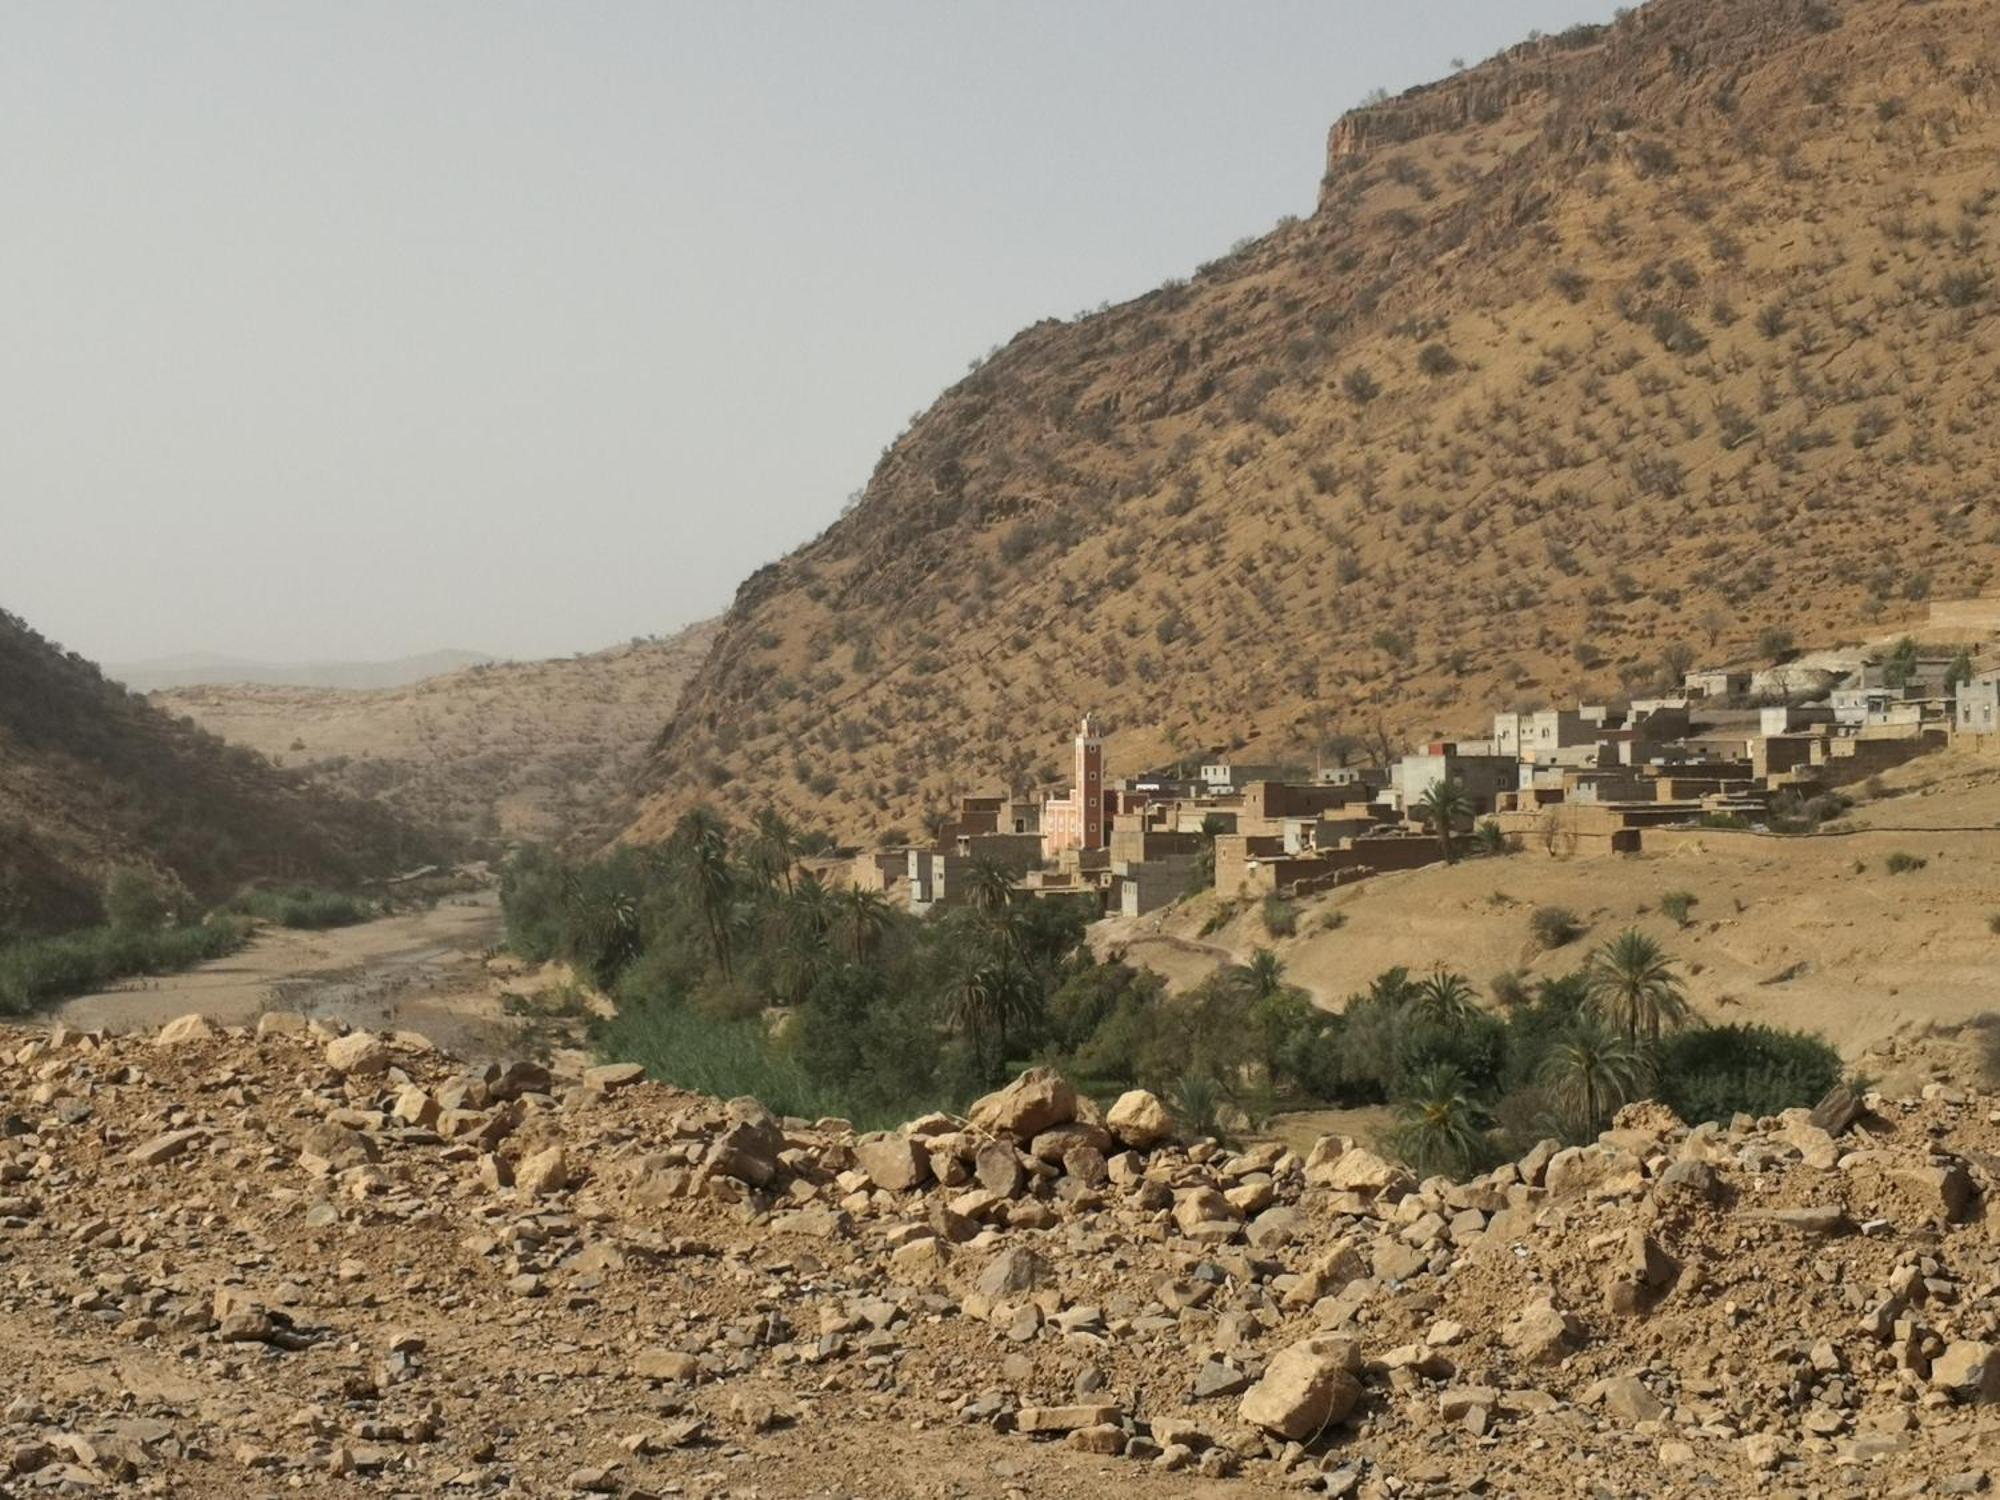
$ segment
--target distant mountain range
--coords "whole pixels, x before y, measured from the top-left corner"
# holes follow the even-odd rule
[[[104,665],[104,676],[142,693],[209,685],[246,684],[351,690],[376,690],[393,688],[498,660],[482,653],[453,650],[441,650],[385,661],[284,663],[199,652]]]
[[[177,720],[184,716],[235,745],[251,748],[329,792],[371,799],[414,823],[477,839],[521,838],[592,845],[606,837],[628,816],[631,779],[654,736],[675,710],[682,688],[705,656],[716,626],[704,621],[672,635],[637,639],[606,650],[545,661],[482,663],[375,689],[304,687],[244,678],[155,691],[150,701]],[[409,661],[426,662],[460,655],[442,653]]]

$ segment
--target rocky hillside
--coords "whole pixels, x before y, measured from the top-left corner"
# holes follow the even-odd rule
[[[676,633],[571,658],[477,665],[400,687],[368,691],[233,684],[185,688],[153,694],[156,706],[306,773],[316,784],[378,801],[399,814],[470,837],[592,842],[630,816],[630,786],[646,745],[669,715],[714,637],[715,622],[703,622]]]
[[[1821,1112],[1692,1128],[1642,1104],[1590,1147],[1536,1150],[1472,1182],[1416,1181],[1369,1149],[1329,1136],[1307,1153],[1178,1143],[1157,1100],[1128,1094],[1103,1117],[1053,1076],[1029,1074],[971,1110],[874,1137],[658,1088],[620,1064],[560,1077],[531,1062],[467,1071],[414,1036],[337,1035],[274,1012],[249,1036],[190,1016],[147,1038],[0,1031],[0,1235],[9,1271],[0,1322],[13,1371],[0,1421],[0,1494],[146,1492],[212,1495],[484,1493],[805,1497],[1085,1496],[1498,1494],[1926,1495],[1984,1493],[2000,1453],[2000,1258],[1988,1207],[2000,1168],[2000,1101],[1937,1086],[1920,1102],[1836,1096]]]
[[[251,750],[230,747],[188,723],[176,721],[103,676],[93,664],[38,636],[24,621],[0,611],[0,931],[62,927],[96,920],[103,879],[116,864],[140,864],[171,873],[204,900],[223,896],[245,881],[267,877],[345,882],[438,855],[441,846],[382,808],[303,787]]]
[[[1544,38],[1335,125],[1317,212],[1241,245],[1194,276],[1095,315],[1032,326],[946,393],[887,449],[859,504],[812,544],[751,577],[653,757],[641,837],[717,786],[859,832],[916,821],[957,783],[1053,776],[1077,709],[1092,704],[1115,726],[1114,771],[1195,746],[1280,746],[1472,724],[1489,709],[1651,683],[1664,657],[1742,658],[1779,625],[1805,641],[1893,627],[1931,594],[1975,593],[1990,580],[2000,427],[1990,421],[2000,225],[2000,33],[1990,0],[1652,0],[1612,26]]]

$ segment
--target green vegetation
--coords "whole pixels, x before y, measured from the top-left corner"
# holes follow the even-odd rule
[[[1493,984],[1504,1011],[1487,1010],[1463,974],[1388,969],[1335,1013],[1318,1008],[1268,947],[1174,994],[1154,972],[1094,957],[1083,940],[1090,904],[1024,899],[999,870],[973,871],[961,904],[914,918],[873,893],[832,889],[796,867],[790,830],[771,818],[744,835],[703,809],[686,815],[667,844],[571,865],[533,847],[515,856],[502,881],[510,944],[527,959],[564,958],[618,1001],[618,1018],[600,1025],[599,1044],[669,1082],[725,1097],[750,1092],[782,1112],[886,1126],[934,1108],[957,1108],[1026,1063],[1047,1063],[1099,1098],[1136,1086],[1160,1093],[1192,1134],[1240,1129],[1289,1107],[1389,1105],[1397,1122],[1389,1144],[1421,1171],[1470,1171],[1546,1136],[1591,1138],[1621,1105],[1654,1092],[1693,1120],[1814,1102],[1838,1073],[1838,1059],[1817,1039],[1758,1028],[1692,1029],[1678,973],[1657,942],[1630,930],[1601,945],[1573,973],[1532,983],[1515,973]],[[1274,934],[1297,920],[1290,903],[1273,925]],[[1583,929],[1565,912],[1564,943]]]
[[[1457,854],[1455,834],[1459,825],[1469,822],[1472,812],[1472,804],[1462,785],[1453,779],[1445,777],[1432,782],[1419,798],[1416,810],[1438,839],[1443,856],[1447,863],[1455,861]]]
[[[1692,909],[1698,904],[1698,897],[1692,892],[1684,890],[1675,890],[1665,893],[1660,900],[1660,910],[1680,927],[1685,928],[1690,925]]]
[[[248,939],[249,923],[225,917],[207,922],[148,927],[97,926],[55,936],[23,938],[0,947],[0,1014],[21,1014],[131,976],[177,971],[234,952]]]
[[[318,930],[351,925],[370,920],[381,913],[375,904],[355,896],[305,885],[295,885],[279,889],[260,889],[248,892],[229,903],[229,910],[293,929]]]
[[[1656,1051],[1657,1096],[1687,1121],[1728,1120],[1733,1114],[1768,1115],[1790,1107],[1815,1102],[1842,1080],[1842,1066],[1836,1049],[1819,1037],[1754,1024],[1696,1028],[1666,1039]]]
[[[510,947],[528,959],[564,958],[618,1002],[619,1016],[604,1026],[600,1044],[672,1083],[722,1095],[754,1093],[774,1109],[809,1116],[838,1113],[865,1125],[897,1122],[929,1108],[961,1104],[1037,1054],[1060,1021],[1064,987],[1099,968],[1081,940],[1092,909],[1088,901],[1022,899],[1003,871],[973,870],[966,903],[919,919],[893,909],[879,893],[830,888],[795,865],[802,838],[774,813],[761,814],[747,834],[731,828],[707,808],[684,815],[669,842],[649,849],[625,848],[599,860],[567,865],[543,848],[521,850],[503,873],[502,896]]]

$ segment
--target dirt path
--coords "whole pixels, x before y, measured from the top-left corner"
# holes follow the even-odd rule
[[[505,1012],[499,987],[485,967],[484,956],[501,938],[502,925],[496,892],[442,902],[431,909],[319,933],[265,927],[242,952],[183,973],[140,979],[71,1000],[58,1009],[54,1018],[73,1026],[122,1032],[153,1027],[192,1011],[223,1024],[248,1024],[266,1010],[284,1009],[380,1030],[412,1029],[469,1058],[503,1053],[518,1026]]]

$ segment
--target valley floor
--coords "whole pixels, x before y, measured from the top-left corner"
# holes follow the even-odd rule
[[[198,1012],[223,1025],[250,1024],[265,1011],[280,1009],[373,1029],[422,1031],[467,1056],[497,1055],[516,1028],[505,1012],[501,986],[485,964],[486,953],[502,940],[502,922],[496,890],[442,902],[426,910],[325,931],[299,931],[268,925],[239,953],[179,974],[132,979],[102,992],[77,997],[59,1007],[52,1018],[78,1029],[122,1032],[156,1027],[184,1014]]]

